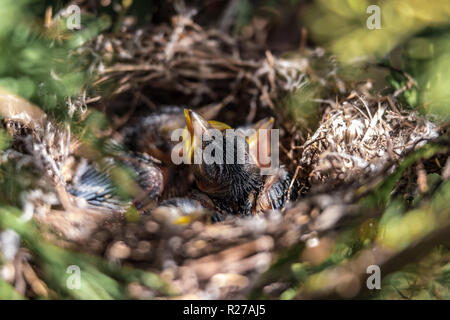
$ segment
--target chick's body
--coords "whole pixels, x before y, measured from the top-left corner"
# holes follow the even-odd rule
[[[214,143],[215,150],[222,154],[221,161],[209,162],[204,160],[199,163],[193,164],[195,177],[198,188],[212,198],[217,207],[222,211],[233,214],[245,215],[256,214],[263,211],[273,209],[281,209],[285,204],[288,198],[287,194],[292,181],[290,175],[284,168],[278,168],[275,175],[261,175],[261,169],[250,153],[249,146],[245,137],[237,130],[234,135],[229,136],[222,130],[222,139],[208,139],[205,143],[203,136],[214,136],[209,132],[214,129],[214,124],[211,124],[193,111],[186,115],[187,126],[193,136],[191,147],[196,150],[201,149],[203,158],[205,154],[204,151]],[[295,199],[295,184],[291,191],[290,199]],[[231,136],[234,140],[232,144],[226,143]],[[240,138],[243,144],[237,143]],[[233,149],[228,147],[233,144]]]
[[[198,188],[203,192],[209,195],[214,201],[219,209],[227,212],[238,213],[245,215],[251,214],[255,198],[259,193],[263,185],[263,181],[258,168],[252,164],[240,165],[235,164],[211,165],[206,164],[198,166],[194,171]]]
[[[124,211],[132,204],[138,209],[142,209],[148,206],[155,206],[162,196],[167,179],[167,170],[159,162],[144,154],[128,153],[123,153],[119,156],[106,158],[100,163],[95,163],[89,162],[85,159],[81,160],[74,170],[74,174],[72,179],[67,186],[67,191],[78,199],[82,199],[89,205],[100,209],[102,208],[120,212]]]

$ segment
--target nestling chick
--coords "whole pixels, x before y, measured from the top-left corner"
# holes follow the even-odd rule
[[[272,209],[281,209],[285,204],[289,187],[291,183],[291,177],[285,169],[279,168],[276,174],[268,176],[261,175],[258,159],[253,153],[255,148],[250,148],[249,145],[255,137],[246,138],[242,130],[237,130],[234,135],[228,135],[230,127],[220,122],[206,120],[198,114],[190,110],[185,110],[186,126],[190,136],[185,149],[187,158],[192,164],[195,177],[198,188],[212,198],[216,206],[222,211],[227,213],[245,215],[256,214],[262,211]],[[208,161],[204,156],[210,150],[214,150],[212,155],[217,161]],[[197,152],[204,159],[200,163],[194,160]],[[292,201],[296,198],[296,188],[295,184],[291,196]],[[217,137],[217,132],[221,133],[223,137]]]
[[[75,170],[75,174],[67,188],[67,191],[79,199],[84,199],[89,205],[100,209],[104,208],[119,212],[123,212],[132,204],[138,209],[143,209],[147,207],[154,207],[158,202],[163,194],[167,179],[167,171],[159,162],[144,154],[128,153],[124,153],[120,157],[114,158],[106,158],[100,165],[87,162],[84,158]],[[126,195],[121,194],[124,190]]]

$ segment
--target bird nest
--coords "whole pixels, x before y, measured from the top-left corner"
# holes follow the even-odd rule
[[[293,124],[288,128],[289,119],[287,111],[277,106],[281,98],[313,80],[325,85],[333,73],[321,77],[311,66],[310,60],[323,56],[320,50],[312,51],[301,57],[290,60],[272,56],[269,51],[255,60],[246,58],[240,42],[217,30],[205,30],[186,17],[174,18],[173,26],[163,25],[150,30],[139,30],[114,36],[100,35],[84,49],[95,57],[90,69],[96,76],[92,88],[83,95],[68,102],[70,113],[78,111],[83,119],[86,105],[102,111],[113,121],[113,129],[101,134],[111,136],[135,117],[156,112],[162,104],[183,104],[194,108],[220,106],[219,119],[229,123],[251,123],[266,114],[273,115],[284,128],[282,140],[290,142],[291,149],[285,148],[285,163],[300,184],[314,186],[333,181],[338,184],[357,181],[356,185],[343,190],[302,195],[298,201],[289,203],[283,210],[268,211],[258,216],[242,218],[236,216],[214,225],[202,217],[185,224],[173,223],[184,214],[184,209],[172,204],[161,204],[148,215],[137,217],[129,213],[101,212],[84,207],[66,191],[64,183],[72,178],[73,170],[67,170],[85,154],[77,152],[83,142],[69,133],[69,128],[56,124],[31,107],[18,102],[16,110],[2,111],[9,131],[16,138],[12,148],[3,155],[3,162],[13,159],[18,166],[29,166],[38,182],[23,196],[24,218],[36,220],[45,238],[59,246],[103,257],[114,263],[134,266],[155,272],[171,286],[173,295],[178,298],[243,298],[258,287],[267,295],[274,298],[288,285],[273,278],[261,283],[261,277],[269,268],[281,250],[304,243],[313,247],[321,235],[332,232],[342,217],[355,217],[359,212],[355,190],[369,179],[380,179],[379,175],[416,148],[439,135],[436,126],[413,111],[400,109],[393,96],[370,96],[356,91],[342,101],[328,102],[317,130],[307,139],[297,138],[299,129]],[[132,298],[166,297],[164,293],[133,281],[127,288]],[[27,289],[41,295],[34,285]],[[28,281],[40,281],[27,277]]]

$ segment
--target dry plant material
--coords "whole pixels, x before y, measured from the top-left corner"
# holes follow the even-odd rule
[[[154,101],[173,105],[177,96],[183,96],[183,103],[193,108],[211,103],[232,103],[247,107],[254,117],[257,106],[274,108],[276,99],[284,92],[290,92],[304,85],[308,80],[307,72],[310,68],[308,60],[305,56],[289,60],[273,57],[270,52],[266,52],[266,57],[257,61],[242,58],[242,44],[221,31],[212,29],[204,29],[185,16],[176,16],[172,22],[172,26],[160,25],[150,29],[141,29],[134,32],[111,36],[100,35],[90,46],[103,58],[93,67],[99,75],[94,85],[99,86],[114,83],[112,95],[134,92],[139,92],[142,102],[151,109],[155,108]],[[168,101],[169,96],[173,101]]]
[[[347,99],[340,103],[333,103],[326,109],[319,127],[313,135],[304,144],[304,151],[300,162],[305,166],[312,168],[310,176],[312,182],[323,182],[331,180],[346,182],[350,182],[360,178],[365,175],[378,173],[389,161],[396,160],[403,156],[409,151],[424,145],[427,141],[438,137],[438,127],[413,111],[403,110],[399,107],[394,108],[384,99],[367,98],[355,92]]]

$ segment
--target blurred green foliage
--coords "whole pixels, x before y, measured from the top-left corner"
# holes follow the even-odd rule
[[[313,129],[317,126],[319,118],[319,108],[320,103],[316,101],[320,95],[324,90],[324,88],[318,84],[312,82],[295,90],[295,91],[285,96],[281,102],[283,105],[290,113],[299,125],[299,127]]]
[[[450,121],[450,95],[448,89],[450,85],[450,58],[449,54],[450,42],[450,7],[447,0],[426,1],[416,0],[381,1],[355,0],[317,0],[305,12],[303,17],[309,26],[314,40],[333,52],[342,63],[352,65],[354,69],[359,62],[382,63],[395,68],[387,80],[393,91],[405,88],[399,97],[406,107],[417,107],[422,112],[436,115],[442,121]],[[369,5],[378,5],[380,9],[381,29],[368,29],[366,22],[373,12],[366,12]],[[408,86],[408,79],[396,70],[400,70],[411,75],[416,82],[418,86]]]
[[[0,298],[3,300],[20,300],[24,299],[10,284],[6,282],[2,279],[0,279]]]
[[[67,30],[65,18],[56,19],[50,27],[44,28],[45,7],[36,0],[4,0],[0,9],[0,45],[2,49],[0,53],[0,86],[7,90],[35,103],[49,113],[58,118],[63,119],[67,116],[66,99],[71,96],[78,95],[86,85],[90,76],[86,71],[87,61],[82,56],[75,54],[74,50],[110,25],[108,18],[98,18],[83,16],[81,20],[82,30]]]
[[[329,48],[338,55],[341,60],[345,62],[356,58],[381,57],[393,50],[398,44],[412,37],[417,33],[429,27],[448,25],[450,21],[450,8],[447,0],[438,0],[429,2],[418,0],[379,1],[357,0],[317,0],[309,10],[305,13],[304,17],[308,22],[315,40],[326,43]],[[366,22],[372,12],[367,13],[367,8],[371,5],[378,5],[380,9],[381,29],[368,29]]]
[[[406,170],[412,167],[420,158],[424,161],[428,158],[441,154],[449,154],[448,139],[444,138],[443,143],[429,144],[414,152],[402,161],[393,173],[387,175],[370,193],[365,186],[359,189],[355,194],[361,194],[360,207],[361,213],[375,208],[379,213],[379,218],[371,218],[361,223],[348,223],[337,235],[332,249],[325,260],[316,266],[299,258],[306,247],[298,245],[281,253],[272,266],[263,277],[249,297],[254,298],[268,298],[263,292],[264,285],[274,280],[292,284],[280,294],[280,299],[294,299],[303,293],[318,292],[330,284],[330,271],[356,257],[364,250],[376,245],[393,253],[398,252],[436,230],[450,224],[450,181],[441,179],[440,175],[432,174],[428,176],[430,190],[436,188],[436,191],[425,196],[417,194],[414,207],[408,208],[400,195],[395,197],[393,191]],[[450,295],[450,249],[439,245],[422,259],[419,264],[413,263],[383,279],[380,290],[363,294],[358,298],[391,299],[448,299]]]
[[[318,0],[310,2],[300,16],[311,33],[312,41],[337,57],[337,76],[348,84],[370,79],[374,82],[374,91],[396,95],[402,107],[415,109],[444,124],[450,120],[450,8],[448,0],[427,1],[413,0],[383,1],[353,0]],[[348,224],[335,240],[334,249],[320,265],[314,266],[299,259],[305,247],[296,247],[282,253],[252,294],[251,298],[267,298],[262,289],[264,284],[277,279],[281,283],[293,284],[280,295],[280,299],[293,299],[299,296],[300,292],[319,291],[330,283],[329,271],[354,258],[364,249],[374,244],[398,252],[439,228],[448,225],[450,218],[449,208],[450,184],[435,173],[427,175],[427,187],[433,191],[426,194],[416,193],[412,202],[405,201],[396,189],[405,174],[410,174],[417,161],[431,159],[439,154],[449,154],[448,146],[439,143],[426,145],[404,159],[393,173],[386,175],[374,189],[364,185],[355,192],[362,197],[359,202],[362,211],[373,210],[379,213],[379,218],[369,220],[357,225]],[[441,246],[436,248],[419,263],[411,264],[385,278],[381,290],[362,296],[367,298],[394,299],[448,299],[450,295],[449,259],[450,255],[449,249]],[[336,85],[330,82],[323,88],[311,86],[306,86],[286,97],[284,101],[296,120],[307,126],[316,121],[318,105],[317,98],[339,96]],[[366,22],[372,13],[366,9],[374,4],[380,7],[381,29],[368,29]],[[250,5],[247,1],[241,8],[240,24],[249,21],[257,5]]]
[[[12,207],[0,207],[0,228],[13,230],[19,234],[27,247],[35,254],[36,259],[43,271],[44,279],[51,290],[58,294],[52,298],[98,299],[125,299],[130,298],[127,286],[131,283],[137,283],[148,287],[163,295],[171,295],[170,289],[156,274],[133,269],[107,262],[99,258],[62,249],[45,241],[41,236],[38,229],[32,222],[26,223],[20,220],[21,211]],[[68,277],[67,268],[72,265],[79,266],[81,273],[81,287],[77,289],[70,289],[67,284]],[[11,296],[16,297],[15,293],[7,288],[9,287],[0,283],[0,290]]]
[[[44,27],[45,10],[52,4],[54,10],[53,15],[63,7],[63,2],[28,0],[3,0],[0,9],[0,87],[31,101],[59,120],[68,120],[67,98],[80,95],[83,89],[87,89],[92,76],[89,67],[91,60],[90,54],[78,49],[86,42],[110,26],[110,19],[106,16],[97,17],[86,15],[81,16],[81,30],[67,30],[65,17],[56,18],[48,28]],[[48,288],[51,298],[100,299],[130,299],[128,284],[135,283],[154,289],[156,294],[171,295],[170,288],[155,274],[114,264],[99,258],[59,248],[43,239],[37,226],[32,222],[25,223],[20,219],[22,200],[25,191],[32,189],[39,180],[35,172],[28,170],[15,161],[3,160],[0,167],[0,230],[12,229],[19,234],[24,246],[30,250]],[[103,150],[102,140],[97,139],[94,133],[106,128],[109,124],[104,115],[94,112],[81,122],[75,113],[72,125],[74,133],[99,153]],[[81,289],[70,290],[66,283],[70,274],[65,271],[69,265],[77,265],[81,270]],[[7,282],[0,280],[0,299],[22,299],[23,297]],[[115,176],[120,182],[123,197],[127,197],[126,188],[124,170],[118,169]],[[0,134],[0,153],[10,145],[9,137],[2,128]],[[3,259],[0,254],[0,267]]]

